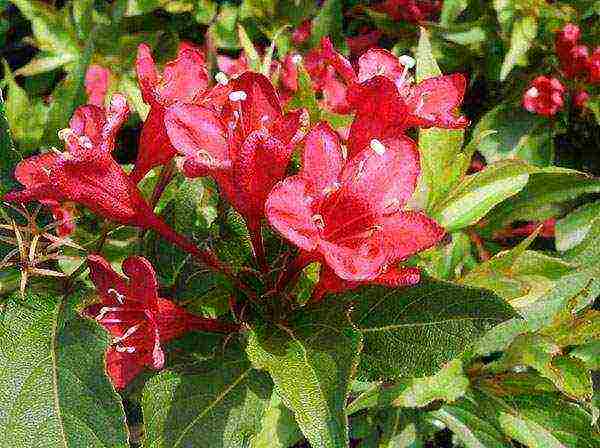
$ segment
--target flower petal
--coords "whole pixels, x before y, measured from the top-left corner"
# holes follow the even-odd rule
[[[415,143],[407,137],[400,137],[396,139],[385,139],[381,141],[373,141],[346,164],[341,177],[342,188],[340,193],[350,199],[342,202],[365,204],[373,215],[381,215],[393,213],[403,207],[413,194],[420,171],[419,154]]]
[[[87,262],[90,272],[90,278],[94,284],[97,290],[101,294],[103,305],[121,305],[125,300],[119,297],[127,297],[129,291],[126,282],[120,275],[115,272],[109,262],[99,255],[94,254],[87,257]]]
[[[270,129],[270,134],[286,145],[288,144],[293,146],[300,142],[304,137],[310,124],[310,118],[307,111],[303,109],[299,109],[288,113],[275,120]]]
[[[154,61],[150,47],[145,44],[139,44],[138,49],[137,56],[135,64],[138,81],[143,98],[145,103],[152,105],[156,102],[154,91],[154,88],[157,84],[160,78],[159,74]]]
[[[102,131],[106,123],[106,115],[104,109],[100,107],[92,105],[86,105],[77,108],[69,122],[69,126],[78,136],[87,136],[95,146],[100,146],[102,139]]]
[[[461,74],[452,74],[427,79],[411,88],[406,100],[411,114],[407,127],[415,126],[424,127],[438,127],[454,129],[463,128],[467,126],[469,122],[464,116],[459,116],[457,112],[463,100],[466,87],[466,78]]]
[[[109,87],[111,71],[110,70],[99,65],[90,65],[87,70],[85,76],[85,82],[84,82],[89,104],[101,107],[104,105],[104,100]]]
[[[158,283],[154,269],[149,261],[142,257],[129,257],[122,264],[123,273],[129,278],[129,288],[128,297],[129,299],[143,304],[143,306],[156,311],[158,297],[157,293],[158,289]]]
[[[358,81],[362,83],[376,76],[383,76],[394,82],[397,86],[401,81],[404,70],[404,66],[400,64],[397,57],[387,50],[379,48],[375,48],[367,51],[359,58],[358,63],[359,68]]]
[[[120,389],[124,388],[136,377],[144,370],[143,355],[134,353],[121,353],[116,351],[114,347],[110,347],[106,354],[106,370],[115,388]]]
[[[319,240],[319,249],[324,258],[326,263],[332,268],[336,275],[344,280],[355,281],[365,281],[372,280],[378,276],[384,268],[388,259],[386,252],[381,239],[381,232],[375,232],[352,238],[352,241],[344,241],[344,245],[323,240]]]
[[[196,48],[188,47],[180,52],[177,58],[166,65],[163,71],[162,79],[155,88],[158,101],[166,107],[176,101],[189,102],[193,102],[196,97],[207,89],[209,78],[202,52]]]
[[[307,136],[304,143],[305,146],[303,154],[302,165],[302,176],[306,179],[310,181],[311,186],[318,195],[325,194],[338,184],[344,161],[340,140],[336,132],[325,122],[319,122],[311,131]]]
[[[446,231],[433,220],[421,212],[409,211],[401,211],[394,214],[379,219],[378,223],[382,228],[386,250],[390,258],[390,262],[395,262],[404,260],[412,255],[429,248],[435,245],[442,239]]]
[[[319,230],[313,220],[314,211],[311,207],[314,199],[310,194],[311,188],[308,182],[300,176],[291,176],[278,183],[269,194],[265,207],[265,213],[271,225],[285,237],[300,248],[310,252],[316,249],[319,238]]]

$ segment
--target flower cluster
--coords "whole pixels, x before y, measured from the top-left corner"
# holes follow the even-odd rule
[[[422,211],[406,209],[421,172],[417,147],[405,131],[417,127],[464,128],[469,121],[458,114],[467,82],[461,74],[434,77],[415,84],[409,72],[416,61],[406,55],[399,58],[380,48],[370,48],[353,64],[337,52],[326,37],[316,51],[304,59],[308,70],[324,92],[331,92],[333,79],[341,95],[326,96],[336,107],[355,114],[345,139],[325,121],[311,124],[306,110],[285,111],[275,88],[266,76],[245,70],[230,77],[221,72],[211,81],[201,49],[182,43],[176,58],[159,71],[148,46],[139,46],[136,67],[143,99],[151,108],[142,128],[137,159],[133,171],[128,175],[112,157],[116,135],[130,112],[124,97],[116,93],[104,108],[108,72],[98,69],[86,78],[91,103],[76,110],[68,128],[59,132],[66,149],[63,153],[56,150],[26,159],[17,168],[16,177],[26,188],[5,195],[5,200],[21,203],[38,201],[56,211],[80,204],[108,220],[157,232],[213,269],[228,275],[250,299],[254,296],[209,249],[201,250],[161,220],[136,186],[148,172],[177,158],[179,168],[186,177],[211,177],[217,182],[222,197],[244,217],[263,280],[271,273],[263,245],[262,228],[267,222],[297,248],[297,254],[273,283],[274,290],[281,295],[308,263],[321,262],[320,276],[312,301],[321,300],[326,293],[343,291],[369,283],[397,286],[416,284],[420,278],[419,269],[402,265],[409,257],[438,243],[446,231]],[[142,257],[131,257],[123,263],[124,280],[99,254],[88,257],[91,277],[102,301],[85,311],[103,325],[115,338],[107,356],[107,369],[117,387],[124,387],[146,366],[161,368],[164,363],[163,343],[191,330],[235,332],[236,326],[192,315],[157,294],[157,281],[151,264]],[[296,148],[301,150],[302,167],[290,176],[289,163]],[[289,90],[295,89],[293,83],[287,80]]]
[[[600,83],[600,47],[596,48],[591,54],[588,47],[580,43],[581,31],[579,27],[572,23],[568,23],[555,35],[555,48],[559,61],[561,72],[566,80],[576,83],[572,97],[573,106],[580,109],[585,108],[590,95],[580,84],[585,83],[595,84]],[[549,117],[554,115],[563,108],[566,89],[563,83],[556,77],[537,76],[530,84],[523,96],[523,107],[533,113]]]

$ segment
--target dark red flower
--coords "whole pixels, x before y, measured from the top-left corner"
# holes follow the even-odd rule
[[[579,90],[574,94],[573,99],[573,105],[577,108],[581,109],[585,109],[587,106],[587,101],[589,100],[590,96],[588,92],[584,90]]]
[[[238,327],[215,320],[192,315],[168,300],[157,296],[158,285],[154,270],[149,261],[141,257],[130,257],[123,262],[122,268],[127,280],[115,272],[108,261],[98,255],[90,255],[87,260],[90,271],[90,277],[98,292],[101,303],[89,306],[84,310],[84,314],[97,320],[113,337],[111,346],[107,349],[106,360],[106,370],[116,388],[125,388],[145,367],[162,370],[165,362],[163,344],[190,331],[202,331],[226,333],[236,331]]]
[[[88,98],[88,102],[89,104],[101,107],[104,105],[105,98],[109,87],[111,73],[110,70],[99,65],[90,65],[86,71],[85,80],[85,87]]]
[[[589,58],[588,62],[589,80],[592,83],[600,83],[600,47],[597,47]]]
[[[561,67],[566,77],[571,78],[583,78],[587,76],[588,70],[589,51],[587,46],[583,45],[575,45],[567,54],[567,58],[561,61]]]
[[[166,64],[161,77],[157,69],[149,47],[143,44],[138,47],[136,66],[138,80],[144,101],[150,106],[150,111],[145,121],[141,133],[137,160],[131,176],[135,183],[139,182],[152,168],[167,163],[175,156],[176,152],[170,144],[164,125],[164,114],[167,107],[178,101],[187,102],[195,102],[207,95],[209,80],[202,51],[188,44],[181,45],[176,59]]]
[[[264,202],[273,185],[284,177],[294,146],[304,135],[308,119],[306,112],[296,111],[283,115],[280,103],[271,82],[263,75],[247,72],[239,77],[230,81],[231,91],[228,101],[220,113],[202,106],[180,103],[170,107],[165,116],[166,128],[172,144],[186,158],[182,168],[187,177],[211,176],[216,180],[225,198],[245,217],[255,244],[255,250],[260,250],[260,222],[264,214]]]
[[[366,30],[362,30],[358,35],[351,37],[347,37],[346,40],[348,46],[350,50],[351,55],[355,56],[359,56],[367,50],[371,48],[376,47],[378,42],[382,35],[381,31],[377,30],[370,30],[372,31]]]
[[[420,172],[418,152],[414,143],[404,135],[379,141],[374,139],[348,161],[337,134],[326,124],[320,123],[306,136],[302,168],[299,174],[285,179],[274,187],[266,203],[266,214],[272,226],[301,249],[300,259],[304,265],[312,261],[323,261],[341,281],[333,281],[326,270],[320,288],[331,289],[354,287],[365,282],[402,285],[419,280],[415,270],[397,267],[397,263],[420,251],[431,247],[441,239],[445,232],[439,225],[421,212],[403,210],[404,206],[412,195]]]
[[[293,31],[292,36],[292,40],[294,45],[298,46],[307,41],[310,37],[312,24],[310,20],[305,20]]]
[[[556,52],[561,62],[568,60],[568,54],[572,48],[578,44],[581,34],[580,28],[575,24],[571,23],[567,23],[555,36],[555,46]]]
[[[395,21],[406,21],[416,23],[432,19],[441,11],[442,4],[442,0],[386,0],[374,6],[375,10],[386,13]]]
[[[530,112],[549,117],[555,115],[562,107],[564,103],[563,97],[565,89],[559,80],[555,78],[550,78],[543,76],[539,76],[533,80],[529,87],[524,94],[523,99],[523,107]]]

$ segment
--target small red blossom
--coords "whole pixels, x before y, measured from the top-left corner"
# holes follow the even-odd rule
[[[85,79],[85,87],[88,98],[88,104],[89,104],[101,107],[104,105],[106,95],[109,87],[110,81],[111,71],[108,69],[99,65],[90,65],[86,72]]]
[[[375,10],[388,14],[394,21],[407,21],[413,23],[417,23],[432,19],[441,11],[442,5],[442,0],[386,0],[374,6]]]
[[[272,84],[265,76],[255,73],[248,72],[230,81],[231,91],[228,101],[219,113],[202,106],[180,103],[170,107],[165,116],[166,128],[172,144],[186,158],[182,168],[187,177],[212,176],[217,182],[224,196],[245,218],[255,243],[255,250],[260,250],[260,222],[264,214],[264,203],[273,185],[284,177],[294,146],[304,135],[309,116],[303,111],[294,111],[284,115]]]
[[[597,84],[600,83],[600,47],[597,47],[589,58],[588,60],[589,82]]]
[[[580,28],[576,24],[568,23],[555,35],[555,49],[560,61],[567,61],[569,57],[568,54],[572,48],[578,44],[581,34]]]
[[[587,75],[588,69],[589,51],[587,46],[583,45],[577,45],[571,48],[567,54],[567,58],[562,62],[562,70],[567,78],[582,78]]]
[[[157,296],[158,284],[154,270],[149,261],[141,257],[130,257],[123,262],[122,268],[127,280],[115,272],[108,261],[98,255],[90,255],[87,260],[90,271],[90,277],[96,288],[101,301],[84,309],[84,314],[98,321],[113,337],[112,342],[106,353],[106,370],[116,388],[121,389],[125,387],[146,367],[162,370],[165,362],[164,343],[179,337],[190,331],[200,331],[230,333],[237,330],[236,326],[193,315],[168,300]]]
[[[523,107],[530,112],[549,117],[554,115],[563,107],[564,101],[563,96],[565,92],[565,88],[557,78],[549,78],[545,76],[539,76],[531,82],[529,87],[524,94],[523,99]]]
[[[403,136],[380,141],[374,139],[349,160],[337,134],[326,123],[320,123],[306,136],[302,170],[299,174],[285,179],[274,187],[268,198],[265,208],[269,223],[285,237],[301,249],[300,264],[305,265],[313,261],[322,261],[339,278],[334,280],[326,269],[318,290],[321,296],[325,290],[337,290],[355,287],[366,282],[400,285],[417,282],[419,277],[414,269],[396,267],[397,263],[420,251],[435,245],[446,233],[439,225],[421,212],[403,210],[404,206],[413,193],[419,173],[419,156],[414,142]]]
[[[143,44],[138,47],[136,66],[138,80],[144,101],[150,106],[150,111],[144,123],[140,137],[138,156],[131,176],[135,183],[139,182],[152,168],[167,163],[175,156],[176,152],[170,143],[164,125],[164,115],[166,108],[178,101],[187,102],[198,101],[207,94],[209,78],[205,65],[204,53],[199,49],[185,43],[180,46],[177,58],[166,65],[161,76],[157,69],[149,47]]]
[[[587,107],[587,103],[590,97],[589,93],[587,91],[583,90],[579,90],[574,94],[573,99],[573,104],[576,108],[580,109],[584,109]]]
[[[310,20],[305,20],[293,31],[292,36],[292,40],[295,46],[300,45],[305,42],[310,38],[311,32],[312,24]]]

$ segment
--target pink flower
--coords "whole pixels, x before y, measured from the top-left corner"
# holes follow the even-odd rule
[[[236,77],[249,70],[249,67],[247,59],[243,51],[238,58],[234,58],[224,55],[217,55],[217,65],[220,71],[230,77]]]
[[[357,36],[351,37],[347,37],[346,41],[350,50],[351,55],[359,56],[367,50],[377,46],[377,44],[382,35],[381,31],[377,30],[362,30]]]
[[[310,20],[305,20],[293,31],[292,36],[292,40],[295,46],[300,45],[305,42],[310,38],[311,32],[311,27],[312,25]]]
[[[255,244],[255,250],[260,251],[260,222],[264,214],[264,203],[269,192],[275,183],[284,177],[294,146],[304,135],[308,119],[305,111],[295,111],[284,115],[272,84],[265,76],[247,71],[239,77],[230,81],[231,91],[228,101],[220,113],[202,106],[179,103],[169,108],[165,116],[166,127],[171,143],[186,158],[182,168],[187,177],[211,176],[216,180],[225,198],[245,217]]]
[[[395,21],[406,21],[416,23],[428,20],[433,19],[437,13],[441,10],[442,5],[442,1],[438,0],[386,0],[376,5],[374,9],[387,14]]]
[[[131,257],[125,260],[122,267],[127,280],[115,272],[108,261],[98,255],[90,255],[88,259],[91,280],[95,285],[102,303],[89,306],[84,310],[84,314],[98,321],[113,337],[111,346],[107,349],[106,360],[106,370],[116,388],[123,389],[146,367],[160,369],[164,368],[165,358],[163,344],[190,331],[201,331],[229,333],[237,330],[237,326],[193,315],[168,300],[157,296],[158,285],[154,270],[149,261],[141,257]]]
[[[136,63],[137,76],[144,100],[150,107],[150,111],[144,123],[140,137],[138,157],[131,176],[134,182],[138,183],[152,168],[167,163],[175,156],[176,152],[170,143],[164,125],[164,115],[166,108],[178,101],[185,102],[197,102],[210,100],[208,93],[209,76],[205,66],[204,56],[201,50],[185,43],[180,46],[177,58],[165,65],[162,75],[158,72],[149,47],[143,44],[138,47],[138,53]]]
[[[589,100],[590,96],[588,92],[584,90],[579,90],[581,91],[577,91],[573,97],[573,103],[575,107],[581,109],[585,109],[587,106],[587,101]]]
[[[88,104],[89,104],[101,107],[104,105],[105,98],[109,87],[111,74],[110,70],[99,65],[90,65],[87,70],[85,77],[85,87],[88,98]]]
[[[568,60],[568,54],[571,49],[578,44],[581,34],[579,27],[575,24],[571,23],[567,23],[555,36],[555,48],[558,56],[561,61],[565,61]]]
[[[530,112],[549,117],[555,115],[562,107],[564,103],[563,97],[565,89],[558,79],[539,76],[533,80],[523,97],[523,107]]]
[[[306,136],[302,168],[299,174],[285,179],[275,186],[269,196],[265,208],[270,224],[301,250],[301,265],[320,260],[326,266],[320,288],[327,290],[347,289],[368,282],[402,285],[419,282],[418,272],[411,268],[396,267],[397,263],[420,251],[435,245],[445,233],[439,225],[421,212],[402,209],[413,193],[420,170],[418,152],[413,141],[403,136],[381,140],[374,139],[348,160],[337,134],[326,123],[320,123]],[[333,280],[328,269],[338,278]]]

